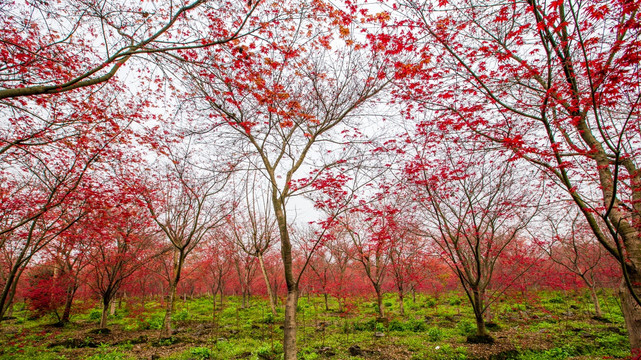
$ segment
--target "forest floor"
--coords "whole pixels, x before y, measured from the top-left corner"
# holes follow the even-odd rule
[[[451,293],[437,298],[421,295],[405,301],[405,314],[401,317],[397,297],[393,294],[387,294],[384,301],[386,317],[376,317],[375,302],[370,299],[348,299],[350,312],[338,313],[336,300],[330,301],[328,311],[321,296],[301,297],[298,310],[298,341],[299,359],[398,359],[405,360],[434,359],[484,359],[493,360],[516,359],[524,360],[545,359],[622,359],[629,355],[628,341],[617,298],[602,293],[603,318],[593,316],[589,297],[581,293],[542,292],[528,295],[528,302],[507,298],[492,305],[492,318],[488,325],[494,344],[473,344],[468,341],[476,329],[470,307],[461,294]],[[122,303],[115,315],[109,318],[108,330],[98,329],[100,310],[91,308],[73,316],[71,322],[63,327],[54,326],[51,316],[33,319],[25,309],[15,311],[15,318],[4,320],[0,326],[0,359],[240,359],[278,359],[282,357],[282,333],[283,309],[278,309],[276,316],[272,315],[264,299],[254,297],[245,309],[237,297],[226,297],[221,307],[217,300],[215,312],[210,297],[181,300],[174,317],[174,335],[168,338],[159,338],[159,331],[163,316],[162,304],[152,301],[141,302],[135,298]]]

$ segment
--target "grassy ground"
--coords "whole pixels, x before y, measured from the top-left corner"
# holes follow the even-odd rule
[[[398,314],[398,303],[394,294],[387,294],[384,302],[388,316],[384,319],[376,319],[374,302],[366,299],[352,299],[353,309],[347,314],[337,313],[338,303],[330,301],[330,311],[326,311],[322,297],[302,297],[299,302],[299,319],[298,342],[300,359],[518,359],[522,360],[547,359],[619,359],[628,355],[627,335],[616,298],[604,293],[601,298],[605,318],[592,318],[591,304],[586,294],[541,293],[528,295],[529,302],[507,300],[494,304],[492,310],[493,319],[489,327],[496,342],[492,344],[467,344],[467,336],[474,333],[475,327],[471,311],[464,298],[454,293],[435,298],[418,294],[415,303],[410,297],[405,304],[406,313],[403,317]],[[72,323],[62,328],[52,326],[52,318],[29,319],[28,311],[16,311],[14,319],[4,321],[0,327],[0,359],[279,359],[282,354],[282,308],[272,317],[264,300],[255,298],[243,309],[238,298],[226,298],[221,309],[218,303],[214,318],[211,298],[204,297],[179,303],[175,316],[175,334],[171,338],[158,339],[163,314],[160,303],[148,301],[144,306],[135,298],[124,304],[110,320],[109,333],[97,333],[100,312],[95,308],[72,317]]]

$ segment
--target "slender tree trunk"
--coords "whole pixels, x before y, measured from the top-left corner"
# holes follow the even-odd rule
[[[487,306],[485,310],[483,315],[486,323],[488,322],[492,322],[493,320],[492,307],[493,306]]]
[[[17,285],[24,268],[21,268],[18,274],[15,278],[10,290],[7,301],[6,300],[4,315],[2,316],[6,316],[10,317],[12,315],[13,309],[13,304],[17,288]]]
[[[11,269],[5,281],[5,284],[0,295],[0,320],[1,322],[12,302],[13,298],[12,294],[15,294],[15,285],[19,277],[18,273],[21,273],[20,268],[18,260]]]
[[[284,335],[284,360],[293,360],[297,358],[297,354],[296,335],[297,329],[296,312],[299,292],[298,289],[293,289],[292,291],[288,291],[286,301],[285,312]]]
[[[596,287],[594,286],[590,286],[590,291],[592,299],[594,305],[595,315],[598,317],[602,317],[602,312],[598,296],[596,291]]]
[[[476,323],[477,329],[477,335],[482,336],[487,336],[488,334],[485,324],[485,322],[482,311],[483,307],[483,292],[479,290],[473,290],[473,308],[475,316]]]
[[[630,293],[624,282],[620,288],[619,294],[621,299],[622,310],[628,332],[631,348],[632,350],[641,349],[641,308]],[[641,278],[640,276],[632,276],[637,274],[630,274],[632,284],[640,284]],[[634,287],[636,294],[641,294],[641,286]]]
[[[626,253],[631,266],[628,267],[628,271],[629,279],[635,294],[641,298],[641,234],[626,223],[627,227],[621,224],[620,234],[624,240]],[[631,350],[633,351],[641,351],[641,307],[635,299],[624,282],[622,282],[619,293],[621,300],[622,313],[627,327]],[[617,217],[612,217],[612,222],[617,221]],[[611,215],[617,212],[612,211]]]
[[[380,286],[376,286],[375,288],[377,299],[378,314],[380,318],[384,317],[383,300],[383,296],[381,291]]]
[[[483,316],[483,315],[478,309],[474,309],[476,323],[477,329],[477,335],[482,336],[487,336],[488,334]]]
[[[112,316],[114,316],[116,313],[116,307],[117,303],[115,298],[111,301],[110,306],[109,315]]]
[[[296,360],[297,356],[296,332],[297,328],[296,315],[299,292],[298,280],[294,276],[292,250],[285,210],[285,203],[283,199],[278,197],[279,192],[276,186],[276,183],[272,183],[272,192],[271,190],[272,203],[279,230],[281,246],[281,255],[283,262],[284,276],[287,288],[287,294],[285,308],[285,319],[283,339],[283,344],[284,360]]]
[[[172,332],[172,318],[175,308],[175,303],[177,287],[175,281],[172,281],[169,291],[169,297],[166,306],[165,316],[164,317],[162,329],[160,334],[161,338],[170,337]]]
[[[402,291],[400,291],[398,295],[399,295],[399,311],[401,316],[403,316],[405,315],[404,310],[404,295]]]
[[[270,283],[264,262],[262,253],[258,253],[258,257],[259,263],[263,276],[268,294],[270,307],[273,315],[276,315],[276,308],[274,296]]]
[[[175,310],[176,295],[177,291],[177,286],[181,276],[181,272],[184,259],[184,255],[182,251],[176,251],[174,259],[174,277],[170,284],[169,294],[169,298],[167,303],[165,315],[162,328],[160,335],[162,337],[167,337],[171,336],[172,330],[172,317]]]
[[[99,328],[106,328],[107,326],[108,313],[109,309],[109,305],[111,301],[111,296],[107,294],[103,296],[102,302],[102,306],[101,319]]]
[[[14,283],[11,289],[7,303],[7,305],[9,309],[13,309],[13,305],[17,289],[17,285],[19,284],[21,277],[26,267],[21,267],[18,272],[15,278]]]
[[[68,323],[70,320],[70,315],[74,297],[77,289],[77,285],[73,285],[68,288],[66,294],[65,300],[65,304],[62,317],[61,320],[62,323]]]
[[[328,294],[325,292],[323,295],[324,297],[325,311],[329,311],[328,298]]]

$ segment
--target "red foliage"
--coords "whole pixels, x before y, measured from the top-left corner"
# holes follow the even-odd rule
[[[27,285],[23,291],[23,295],[29,302],[30,309],[37,316],[41,316],[52,313],[59,317],[58,310],[65,303],[66,291],[71,280],[63,274],[61,275],[55,273],[52,266],[42,265],[31,270],[27,276]]]

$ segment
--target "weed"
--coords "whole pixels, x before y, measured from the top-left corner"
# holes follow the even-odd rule
[[[195,356],[195,358],[199,360],[204,359],[209,359],[213,358],[213,353],[211,349],[206,347],[195,347],[190,350],[191,355]]]
[[[377,323],[375,319],[371,319],[367,321],[355,321],[353,324],[353,329],[356,331],[373,331],[375,328]]]
[[[437,304],[437,303],[436,299],[432,298],[433,297],[428,297],[425,301],[425,306],[427,306],[429,308],[435,308]]]
[[[189,313],[187,310],[183,309],[183,310],[177,312],[173,314],[172,319],[172,320],[177,321],[184,321],[188,319],[189,317]]]
[[[164,321],[164,314],[158,313],[154,313],[147,321],[148,325],[147,328],[157,330],[161,329]]]
[[[94,355],[87,358],[87,360],[124,360],[131,359],[130,357],[123,353],[115,350],[114,351],[110,351],[102,350],[102,351]]]
[[[547,303],[554,304],[564,304],[565,302],[565,300],[563,298],[559,296],[557,296],[547,299]]]
[[[462,302],[461,298],[457,296],[453,296],[448,299],[448,304],[451,306],[457,306],[461,304]]]
[[[404,323],[397,320],[394,320],[390,321],[388,328],[389,331],[405,331],[406,328]]]
[[[474,335],[476,330],[476,326],[470,321],[466,319],[459,321],[456,326],[457,330],[460,335],[467,336]]]
[[[427,331],[427,337],[429,341],[434,342],[440,341],[443,337],[443,332],[440,328],[436,327],[433,327],[428,330]]]
[[[92,308],[88,315],[89,320],[95,321],[99,321],[101,318],[102,314],[102,310],[95,308],[93,310]]]
[[[385,332],[386,329],[384,323],[380,322],[375,322],[375,331],[380,332]]]
[[[269,313],[265,314],[263,321],[263,323],[268,324],[274,324],[275,321],[274,316],[271,312],[267,312]]]

